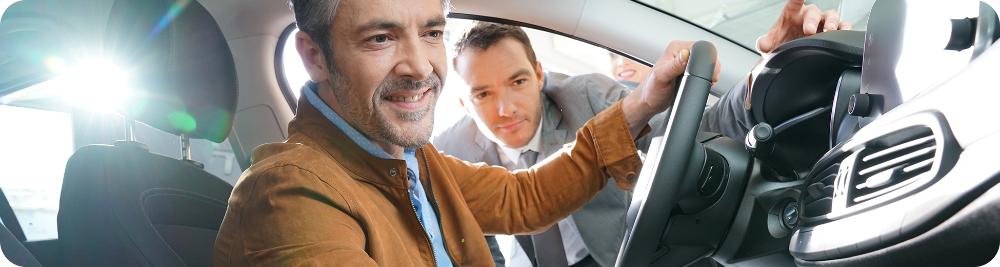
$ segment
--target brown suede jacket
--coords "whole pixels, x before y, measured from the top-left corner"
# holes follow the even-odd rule
[[[254,151],[252,166],[240,178],[229,201],[229,206],[215,244],[214,266],[435,266],[430,242],[418,220],[408,196],[405,160],[380,159],[364,151],[306,101],[300,101],[297,117],[289,124],[290,136],[286,142],[262,145]],[[531,169],[512,171],[499,167],[467,162],[442,154],[429,144],[417,149],[422,182],[439,219],[447,251],[456,266],[493,266],[493,261],[483,235],[525,233],[543,230],[587,203],[606,183],[605,177],[613,177],[619,186],[627,188],[633,184],[641,163],[619,103],[592,118],[576,135],[576,142],[567,146]]]

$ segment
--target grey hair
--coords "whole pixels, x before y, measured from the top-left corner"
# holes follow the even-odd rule
[[[309,35],[322,51],[329,67],[333,68],[332,64],[332,50],[330,42],[330,27],[335,16],[341,0],[289,0],[289,4],[294,14],[296,25],[300,31],[302,31]],[[450,0],[441,0],[443,12],[447,14],[451,8]]]
[[[299,30],[305,32],[318,45],[326,60],[328,67],[333,67],[332,58],[332,50],[330,42],[330,26],[341,0],[289,0],[289,4],[294,14],[296,26]]]

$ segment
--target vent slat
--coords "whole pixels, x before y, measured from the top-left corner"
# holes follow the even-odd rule
[[[909,148],[917,146],[934,140],[934,136],[930,135],[910,141],[894,146],[890,147],[868,155],[862,158],[862,162],[869,162],[877,158],[893,153]]]
[[[853,178],[851,190],[849,194],[851,205],[856,205],[892,193],[916,182],[916,178],[930,170],[936,159],[938,146],[936,137],[933,132],[928,130],[911,129],[890,134],[878,141],[870,143],[864,148],[872,152],[860,157],[862,161],[858,163],[858,170]],[[900,138],[902,135],[915,133],[923,132],[927,134],[917,134],[906,139]]]
[[[834,188],[833,184],[840,168],[839,162],[825,168],[811,179],[811,183],[806,189],[806,194],[803,199],[804,207],[803,216],[807,217],[820,216],[829,213],[832,207],[832,199]]]
[[[858,203],[880,196],[893,191],[914,182],[914,179],[905,179],[873,193],[862,195],[853,200]]]
[[[863,168],[859,173],[860,176],[864,176],[866,177],[870,174],[892,167],[896,165],[910,161],[921,156],[925,156],[929,153],[933,157],[935,147],[931,146],[912,152],[906,154],[889,160],[868,168]]]
[[[923,161],[904,167],[902,171],[905,173],[909,173],[922,168],[929,167],[933,164],[934,160],[934,158],[933,157]]]

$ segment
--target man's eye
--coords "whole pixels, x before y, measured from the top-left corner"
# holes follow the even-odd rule
[[[519,80],[515,80],[514,84],[520,86],[520,85],[524,85],[527,81],[526,79],[517,79]]]
[[[481,93],[475,94],[474,97],[476,100],[480,100],[483,99],[488,96],[488,94],[487,92],[483,92]]]
[[[423,36],[423,37],[427,42],[432,43],[441,43],[444,35],[442,31],[438,30],[427,31]]]
[[[381,34],[383,35],[378,35],[374,36],[369,39],[370,42],[379,43],[384,43],[388,41],[389,40],[389,36],[387,35]]]

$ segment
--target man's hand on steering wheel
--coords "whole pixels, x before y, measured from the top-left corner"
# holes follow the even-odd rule
[[[678,78],[684,73],[690,54],[690,50],[695,41],[671,41],[661,56],[655,63],[649,76],[638,86],[637,90],[628,95],[623,101],[623,110],[631,132],[634,138],[644,127],[653,116],[664,111],[672,105],[677,92],[676,83],[679,82]],[[713,82],[718,80],[721,65],[716,61],[713,77]]]
[[[823,32],[838,30],[849,30],[852,26],[848,23],[840,20],[840,16],[838,12],[834,10],[820,10],[815,4],[805,5],[805,0],[789,0],[782,12],[777,21],[768,32],[757,40],[757,49],[764,53],[769,53],[782,44],[789,41]]]

